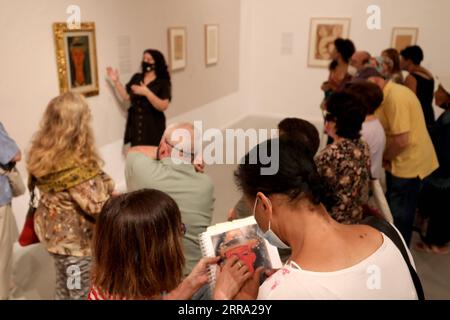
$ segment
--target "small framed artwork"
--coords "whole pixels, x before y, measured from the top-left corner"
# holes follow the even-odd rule
[[[86,96],[94,96],[99,94],[99,85],[97,59],[95,27],[95,23],[91,22],[81,23],[80,29],[69,29],[66,23],[53,23],[53,30],[55,44],[60,93],[64,93],[70,91],[80,93]]]
[[[397,50],[399,52],[406,48],[406,47],[417,44],[419,29],[417,28],[413,28],[395,27],[394,29],[393,27],[391,46]]]
[[[212,25],[206,25],[205,28],[205,49],[206,65],[209,66],[217,64],[219,61],[219,25],[215,25],[211,24]]]
[[[351,19],[349,18],[312,18],[311,20],[308,65],[310,67],[327,68],[332,59],[331,55],[334,49],[334,41],[338,38],[349,38]]]
[[[186,44],[187,46],[186,37],[186,28],[182,27],[176,27],[174,28],[169,28],[168,33],[169,62],[170,67],[171,71],[180,70],[186,68],[187,62],[187,53]]]

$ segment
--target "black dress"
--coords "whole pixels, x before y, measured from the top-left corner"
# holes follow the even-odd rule
[[[166,119],[164,113],[156,109],[149,101],[146,97],[135,95],[131,89],[132,85],[140,85],[144,78],[143,74],[139,73],[134,75],[130,81],[126,86],[126,90],[130,96],[131,104],[130,108],[128,110],[128,115],[125,133],[124,142],[126,144],[130,143],[132,147],[135,146],[158,146],[166,127]],[[147,87],[157,96],[162,100],[171,99],[171,86],[169,81],[164,79],[156,79],[148,84]]]
[[[429,130],[436,122],[433,108],[434,88],[434,79],[428,79],[421,76],[415,73],[410,74],[416,79],[417,83],[417,87],[416,92],[417,92],[417,96],[421,104],[425,118],[426,124]]]
[[[450,242],[450,213],[449,209],[450,189],[450,110],[447,110],[438,120],[435,125],[430,131],[431,135],[440,164],[440,168],[424,181],[423,187],[419,199],[419,210],[424,216],[429,218],[426,234],[422,235],[422,239],[426,244],[431,245],[444,246]]]

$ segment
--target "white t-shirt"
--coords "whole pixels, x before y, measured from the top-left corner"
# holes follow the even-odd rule
[[[381,123],[377,118],[373,120],[364,122],[361,133],[363,139],[369,146],[370,153],[371,157],[371,173],[373,178],[377,179],[381,179],[383,172],[382,164],[384,151],[386,146],[386,137],[384,129]]]
[[[288,262],[284,267],[263,283],[259,290],[258,300],[418,300],[417,294],[405,260],[396,246],[388,237],[383,234],[384,242],[378,250],[365,260],[349,268],[335,272],[320,273],[302,270],[295,262]]]

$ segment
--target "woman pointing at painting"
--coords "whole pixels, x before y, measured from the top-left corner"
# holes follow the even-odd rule
[[[167,65],[163,55],[158,50],[146,50],[143,55],[142,68],[142,72],[134,75],[126,86],[121,83],[118,71],[108,67],[107,72],[108,76],[113,83],[115,88],[122,99],[130,103],[125,133],[124,144],[133,146],[158,146],[166,127],[166,120],[164,112],[168,109],[171,98],[171,80]]]

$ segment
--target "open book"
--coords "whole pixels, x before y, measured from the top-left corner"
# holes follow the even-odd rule
[[[208,257],[220,256],[224,260],[235,255],[239,257],[247,266],[251,272],[260,267],[268,269],[280,269],[282,265],[277,248],[271,245],[257,234],[257,226],[256,221],[253,216],[248,218],[219,224],[208,228],[207,231],[200,235],[200,245],[203,256]],[[210,266],[209,284],[213,290],[216,280],[217,266]]]

